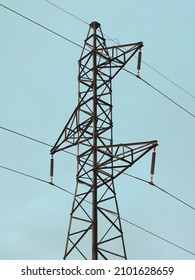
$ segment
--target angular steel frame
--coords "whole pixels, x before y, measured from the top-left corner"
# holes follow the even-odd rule
[[[112,100],[112,80],[127,63],[143,46],[142,42],[111,47],[107,47],[100,25],[98,22],[91,22],[89,30],[84,45],[79,62],[79,71],[78,80],[79,86],[78,101],[78,105],[71,116],[51,151],[52,156],[57,152],[76,146],[77,146],[77,164],[76,187],[72,208],[65,250],[64,259],[81,257],[84,259],[127,259],[123,234],[116,194],[113,180],[130,167],[152,149],[157,146],[157,140],[135,143],[117,144],[113,144]],[[90,258],[90,251],[92,247],[92,254]]]

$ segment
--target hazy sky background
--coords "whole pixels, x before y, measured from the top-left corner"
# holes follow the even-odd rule
[[[77,103],[77,81],[78,67],[77,62],[80,56],[81,49],[7,10],[0,6],[0,91],[1,97],[0,126],[17,131],[51,144],[55,142]],[[89,23],[95,20],[101,23],[103,32],[112,39],[117,38],[121,44],[144,41],[143,60],[195,96],[195,87],[194,80],[195,66],[194,62],[195,26],[194,20],[195,2],[191,0],[142,0],[138,1],[126,0],[117,1],[53,0],[53,2]],[[173,104],[141,81],[121,70],[113,82],[113,99],[114,143],[158,140],[155,180],[157,185],[195,207],[195,191],[194,174],[195,160],[194,145],[195,141],[194,118]],[[13,173],[0,168],[0,259],[62,259],[65,245],[68,224],[73,197],[49,185]],[[195,253],[195,212],[157,189],[149,185],[122,174],[115,183],[120,211],[122,217],[186,249]],[[50,148],[0,129],[0,165],[15,169],[49,181]],[[88,31],[88,26],[43,0],[11,0],[5,1],[1,0],[0,3],[5,5],[70,39],[82,45]],[[122,222],[128,259],[195,259],[195,256],[181,250],[129,224]],[[195,99],[185,93],[162,77],[146,65],[142,64],[141,76],[191,112],[195,114]],[[59,153],[55,158],[55,171],[54,182],[72,192],[75,190],[76,158],[70,155]],[[151,153],[127,171],[131,174],[149,180]],[[132,59],[127,68],[136,73],[136,60]],[[107,40],[107,46],[114,45],[112,41]]]

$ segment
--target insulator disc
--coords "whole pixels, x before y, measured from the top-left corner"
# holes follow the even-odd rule
[[[139,51],[138,56],[137,69],[138,70],[142,69],[141,68],[141,63],[142,53],[143,52]]]
[[[55,159],[51,158],[50,165],[50,177],[53,177],[54,165],[54,160]]]
[[[152,159],[151,166],[151,170],[150,174],[154,175],[155,164],[156,154],[155,150],[152,154]]]

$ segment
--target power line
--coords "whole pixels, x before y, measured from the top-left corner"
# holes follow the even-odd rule
[[[195,208],[190,205],[182,200],[178,198],[170,193],[161,188],[157,185],[156,184],[152,184],[152,185],[161,191],[175,199],[180,202],[187,206],[193,210],[195,210]]]
[[[129,224],[132,225],[137,228],[159,239],[163,240],[163,241],[172,245],[194,256],[195,256],[195,253],[184,248],[162,237],[132,222],[124,218],[120,217],[120,219]],[[69,194],[74,196],[74,193],[71,192],[65,189],[58,185],[54,184],[52,184],[48,181],[35,176],[30,175],[26,173],[13,169],[0,165],[0,169],[1,168],[8,171],[24,176],[29,178],[32,179],[39,181],[43,183],[49,184]],[[108,210],[110,213],[114,215],[114,212]],[[92,204],[90,203],[92,202],[86,201],[84,198],[85,202]]]
[[[68,193],[72,195],[74,195],[73,193],[55,184],[52,184],[48,181],[35,176],[33,176],[23,172],[10,168],[3,166],[0,165],[0,169],[1,168],[8,171],[24,176],[38,181],[49,184]]]
[[[195,211],[195,207],[194,207],[180,199],[172,194],[168,192],[162,188],[155,184],[150,182],[151,181],[148,181],[144,179],[140,178],[136,176],[134,176],[125,172],[122,173],[125,175],[141,181],[151,185],[164,193],[169,196],[173,198],[183,204]]]
[[[130,174],[125,172],[123,172],[123,174],[130,177],[140,181],[144,182],[153,186],[163,192],[167,195],[171,197],[185,205],[193,210],[195,210],[195,208],[182,200],[178,198],[172,194],[161,188],[159,186],[155,184],[151,184],[151,182],[136,176]],[[27,139],[38,143],[49,147],[53,147],[52,145],[45,142],[41,141],[37,139],[26,135],[10,129],[6,128],[7,127],[0,126],[0,129],[4,130],[17,135],[21,137],[23,137]],[[71,155],[76,157],[76,154],[69,152],[65,150],[64,152]],[[115,171],[117,171],[116,169]]]
[[[58,33],[48,28],[41,24],[40,24],[37,22],[27,17],[12,9],[0,3],[0,7],[1,6],[6,9],[19,16],[25,19],[42,28],[46,30],[63,39],[77,46],[78,47],[83,49],[83,47],[77,43]]]
[[[195,96],[194,96],[182,87],[180,86],[175,82],[171,79],[166,76],[144,61],[142,59],[142,63],[144,64],[158,74],[181,90],[186,94],[195,99]],[[88,23],[79,17],[73,14],[59,6],[50,1],[46,0],[42,0],[52,5],[53,6],[54,6],[60,10],[66,13],[80,21],[87,25],[89,25]],[[111,38],[105,34],[103,35],[109,39],[109,40],[114,42],[116,45],[116,40]]]
[[[27,17],[15,11],[0,3],[0,7],[1,6],[10,11],[33,23],[50,32],[64,39],[70,43],[71,43],[83,49],[83,47],[77,43],[76,43],[73,41],[48,28]],[[190,115],[195,118],[195,115],[194,115],[183,107],[176,102],[172,99],[170,98],[155,87],[145,80],[139,77],[140,80],[141,80],[149,86],[154,89],[163,96],[176,105],[181,109]],[[123,68],[124,71],[128,72],[133,75],[137,77],[138,77],[138,76],[130,71],[126,70],[128,69]]]
[[[27,139],[38,143],[49,147],[53,147],[52,145],[45,142],[41,141],[37,139],[26,135],[13,130],[7,128],[2,126],[0,126],[0,129],[4,130],[11,133],[15,134],[19,136]],[[68,151],[62,151],[64,152],[74,156],[76,156],[75,154]]]
[[[150,68],[158,74],[174,85],[185,93],[191,97],[195,99],[195,96],[190,93],[182,87],[172,80],[163,74],[159,71],[157,70],[153,67],[144,61],[142,59],[142,63],[146,65],[146,66]]]
[[[185,112],[190,115],[194,118],[195,118],[195,115],[186,109],[178,103],[174,101],[174,100],[169,97],[164,93],[158,89],[150,83],[145,80],[139,76],[138,76],[134,73],[124,68],[123,69],[123,70],[136,77],[146,84],[152,88],[157,92],[167,99],[181,109]]]
[[[47,0],[42,0],[48,3],[62,11],[66,13],[67,14],[68,14],[81,22],[82,22],[87,25],[89,25],[87,22],[80,18],[81,17],[76,16],[63,8],[57,5],[52,2]]]
[[[165,94],[161,91],[148,82],[142,78],[140,77],[141,80],[156,91],[166,98],[177,106],[184,111],[190,115],[195,118],[195,114],[194,116],[190,111],[187,110],[179,104]]]
[[[4,130],[8,132],[12,133],[27,139],[38,143],[49,147],[51,147],[53,146],[47,143],[31,137],[26,135],[10,129],[6,128],[7,127],[0,126],[0,129]]]
[[[77,16],[72,13],[71,13],[67,10],[66,10],[58,5],[57,5],[52,2],[48,0],[42,0],[48,3],[58,9],[62,11],[76,19],[85,24],[88,26],[89,26],[89,23]],[[103,34],[104,36],[108,38],[108,40],[110,40],[114,42],[115,43],[116,43],[115,39],[111,38],[104,33]]]
[[[142,230],[143,231],[144,231],[158,238],[159,239],[160,239],[180,249],[190,254],[195,255],[195,253],[192,252],[170,241],[148,230],[133,223],[128,220],[127,220],[123,218],[120,219]]]

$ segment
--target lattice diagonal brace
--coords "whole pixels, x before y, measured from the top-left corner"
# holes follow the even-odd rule
[[[113,144],[112,100],[112,80],[127,63],[143,46],[142,42],[111,47],[107,47],[100,25],[98,22],[91,22],[89,30],[84,45],[79,62],[79,71],[78,80],[79,86],[78,101],[78,105],[71,116],[51,151],[52,161],[55,153],[72,147],[77,145],[77,162],[76,189],[71,212],[66,244],[65,249],[64,259],[77,259],[81,258],[86,259],[127,259],[123,234],[116,195],[114,184],[114,179],[130,167],[152,149],[157,146],[157,140],[137,143],[117,144]]]

